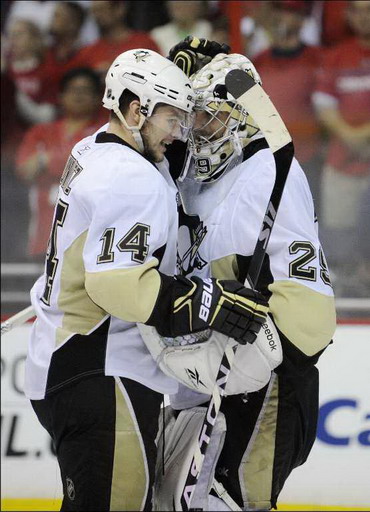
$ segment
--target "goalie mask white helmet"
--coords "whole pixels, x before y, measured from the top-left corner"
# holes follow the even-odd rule
[[[182,139],[186,140],[193,121],[192,115],[194,107],[194,94],[190,80],[176,65],[166,58],[151,50],[143,49],[133,49],[120,54],[112,63],[107,73],[105,81],[106,85],[103,101],[103,106],[115,113],[125,127],[131,130],[140,147],[142,147],[140,131],[146,118],[151,116],[156,105],[160,103],[173,106],[187,113],[182,128]],[[128,126],[119,108],[120,97],[126,89],[138,96],[140,101],[140,123],[136,126]]]
[[[189,157],[180,180],[184,178],[190,165],[195,165],[194,180],[204,183],[214,182],[237,163],[243,149],[260,130],[250,115],[228,92],[225,85],[225,78],[229,71],[235,69],[240,69],[251,75],[255,81],[261,84],[260,76],[249,59],[239,54],[219,54],[209,63],[191,77],[196,99],[195,109],[198,113],[196,125],[191,132],[189,144]]]

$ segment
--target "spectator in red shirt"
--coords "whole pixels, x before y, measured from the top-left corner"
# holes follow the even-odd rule
[[[28,131],[19,149],[17,160],[17,172],[30,186],[30,201],[31,215],[29,235],[29,255],[34,259],[39,259],[44,257],[53,215],[54,205],[60,178],[69,153],[76,142],[82,138],[93,133],[104,122],[98,115],[101,97],[101,89],[99,76],[92,70],[85,68],[70,70],[63,78],[61,82],[60,104],[63,112],[62,118],[54,122],[36,125]]]
[[[332,1],[323,0],[321,2],[322,6],[321,29],[321,39],[323,46],[332,46],[342,41],[351,36],[351,32],[346,19],[346,10],[349,4],[353,0],[330,0]]]
[[[288,0],[273,2],[273,17],[274,21],[272,35],[273,39],[270,48],[255,57],[254,62],[261,76],[264,88],[269,95],[281,114],[293,138],[297,157],[300,161],[307,175],[317,205],[319,190],[319,173],[321,168],[320,155],[320,127],[315,115],[311,101],[311,97],[315,82],[315,74],[319,66],[320,47],[307,46],[302,42],[301,31],[305,18],[309,13],[309,6],[306,1]]]
[[[18,112],[24,122],[29,125],[35,123],[49,121],[55,118],[55,99],[57,88],[57,83],[45,59],[45,47],[42,35],[38,27],[28,20],[15,19],[9,28],[8,32],[6,64],[6,71],[16,90],[16,101]]]
[[[333,265],[339,266],[338,277],[345,275],[356,275],[356,262],[360,265],[361,255],[361,244],[358,226],[360,219],[359,214],[364,195],[370,184],[370,7],[370,1],[352,1],[348,3],[347,18],[355,36],[326,51],[318,78],[316,89],[313,99],[320,120],[327,131],[329,139],[322,184],[322,235],[327,244],[328,257]],[[367,220],[368,231],[367,235],[370,239],[369,220]],[[350,272],[345,271],[348,265]]]
[[[117,55],[130,49],[137,48],[146,48],[159,52],[159,48],[156,44],[145,32],[135,31],[127,27],[125,21],[125,15],[126,7],[125,2],[118,0],[94,0],[91,4],[91,12],[98,26],[101,37],[98,41],[81,49],[76,56],[72,64],[74,66],[87,66],[93,68],[103,76]]]
[[[67,70],[73,58],[81,47],[80,34],[85,18],[85,11],[83,7],[76,2],[64,1],[56,4],[50,25],[49,32],[51,39],[51,44],[48,50],[46,57],[49,66],[53,68],[53,76],[61,79]]]

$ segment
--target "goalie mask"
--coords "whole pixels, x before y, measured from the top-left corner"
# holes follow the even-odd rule
[[[103,101],[103,106],[115,113],[125,128],[131,131],[141,151],[144,149],[140,131],[146,119],[151,118],[156,105],[164,104],[176,107],[182,113],[178,139],[185,141],[188,139],[190,129],[193,123],[194,95],[190,80],[175,64],[152,50],[140,49],[133,49],[120,54],[112,63],[107,73],[105,81],[106,85]],[[140,101],[140,120],[137,126],[128,126],[119,106],[119,102],[122,94],[127,89],[138,96]]]
[[[188,157],[179,181],[183,181],[190,167],[194,168],[194,180],[203,183],[210,183],[215,181],[238,164],[244,148],[260,130],[250,115],[227,91],[225,84],[225,78],[228,72],[233,69],[240,69],[250,74],[261,85],[261,80],[254,66],[245,56],[238,54],[219,54],[209,63],[191,77],[194,91],[196,95],[196,121],[191,133],[188,148]]]

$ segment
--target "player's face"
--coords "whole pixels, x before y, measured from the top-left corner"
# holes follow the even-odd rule
[[[185,112],[177,108],[166,105],[156,107],[152,117],[151,115],[145,123],[141,131],[146,156],[151,160],[155,162],[160,162],[164,159],[164,155],[167,147],[170,144],[176,139],[184,139],[184,129],[189,123],[189,115]]]
[[[225,112],[219,112],[216,117],[211,116],[208,112],[202,111],[197,111],[196,114],[195,121],[193,129],[193,133],[195,141],[200,143],[206,139],[210,142],[213,142],[222,137],[224,133],[226,128],[225,124],[229,116],[229,114]]]

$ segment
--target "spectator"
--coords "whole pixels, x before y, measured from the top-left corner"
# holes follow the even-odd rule
[[[240,28],[242,38],[244,47],[244,53],[250,58],[268,49],[270,45],[271,37],[271,31],[273,23],[271,3],[269,0],[264,2],[252,2],[253,6],[247,9],[246,15],[241,19]],[[249,2],[246,6],[250,6]]]
[[[240,28],[246,55],[253,57],[259,53],[268,49],[271,43],[273,36],[275,21],[275,1],[265,1],[261,2],[252,0],[243,4],[246,15],[241,20]],[[320,22],[317,18],[321,11],[320,1],[309,2],[298,0],[294,0],[287,3],[294,7],[295,3],[300,3],[305,11],[305,16],[300,31],[300,39],[306,46],[314,46],[320,43]]]
[[[25,123],[30,124],[51,121],[55,116],[55,109],[54,105],[57,83],[45,59],[45,47],[42,35],[37,26],[30,21],[19,19],[14,20],[8,31],[8,52],[6,66],[8,75],[14,83],[16,90],[16,102],[19,114]]]
[[[65,162],[71,149],[77,141],[86,136],[91,134],[101,125],[102,121],[97,114],[100,104],[101,93],[99,76],[93,71],[85,68],[70,70],[62,79],[61,86],[60,102],[63,114],[60,119],[51,123],[40,124],[35,126],[28,131],[20,147],[17,159],[17,172],[30,186],[30,197],[31,217],[29,239],[29,255],[35,260],[44,258],[54,207],[59,182]]]
[[[301,40],[301,30],[308,12],[306,1],[278,1],[273,3],[274,28],[272,34],[273,40],[270,48],[256,57],[254,62],[261,76],[264,88],[271,97],[277,109],[281,114],[294,141],[297,158],[299,159],[309,181],[314,199],[318,205],[319,187],[319,173],[321,168],[320,153],[320,126],[316,119],[311,100],[311,96],[315,82],[315,73],[319,65],[320,48],[306,45]]]
[[[350,0],[339,0],[331,1],[323,0],[320,2],[321,6],[321,18],[320,22],[321,28],[321,42],[323,46],[332,46],[343,41],[351,36],[351,32],[346,19],[346,11],[349,1]]]
[[[217,17],[213,20],[211,24],[212,30],[210,37],[211,40],[219,42],[221,44],[226,44],[230,47],[229,25],[229,21],[227,17],[222,15]]]
[[[51,25],[55,10],[60,5],[65,1],[49,0],[9,0],[10,5],[8,8],[4,25],[7,29],[13,20],[19,18],[30,21],[37,26],[44,35],[48,34]],[[96,25],[91,18],[87,16],[81,30],[80,37],[81,45],[86,45],[95,42],[98,36],[98,31]],[[85,10],[89,8],[92,0],[76,0],[72,2],[80,6]],[[2,7],[7,2],[3,1],[1,3]]]
[[[24,257],[26,250],[25,240],[27,236],[28,211],[26,187],[17,180],[14,171],[14,157],[23,129],[22,123],[17,114],[15,99],[16,92],[14,83],[5,72],[5,62],[3,54],[5,45],[1,44],[1,63],[1,175],[1,260],[10,262],[21,261]]]
[[[151,31],[151,35],[159,47],[161,53],[166,56],[172,46],[176,45],[179,41],[190,35],[201,38],[210,38],[212,28],[210,23],[203,18],[204,12],[204,2],[198,1],[168,1],[166,3],[171,21],[164,25],[155,28]]]
[[[53,0],[16,0],[11,2],[7,15],[7,19],[5,24],[7,31],[15,20],[21,19],[29,21],[36,25],[42,33],[47,33],[57,1]]]
[[[50,26],[49,33],[52,39],[52,42],[47,55],[50,65],[54,66],[54,74],[61,77],[64,75],[69,63],[81,45],[80,36],[81,28],[84,22],[85,16],[84,8],[75,2],[64,1],[57,4],[54,11]]]
[[[347,14],[348,22],[354,33],[354,37],[326,50],[315,93],[313,97],[318,116],[329,136],[329,145],[323,172],[322,191],[322,217],[323,240],[327,245],[328,257],[335,269],[339,280],[349,274],[354,275],[357,271],[361,243],[358,226],[359,220],[359,209],[370,183],[370,90],[369,86],[370,74],[370,1],[353,1],[348,3]],[[367,220],[367,237],[370,238],[369,222]],[[338,280],[338,294],[342,285]]]
[[[94,0],[91,4],[91,13],[98,26],[100,34],[100,38],[94,43],[83,48],[79,51],[71,64],[73,67],[86,66],[90,67],[96,70],[99,74],[104,75],[112,62],[117,55],[133,48],[144,48],[151,49],[158,52],[158,48],[155,43],[146,33],[132,30],[126,25],[125,16],[127,7],[126,2],[119,0]]]
[[[141,0],[138,2],[129,2],[126,14],[126,19],[128,26],[135,30],[148,32],[158,26],[167,23],[169,20],[167,9],[165,1],[161,0],[156,1],[155,8],[153,10],[153,0]]]

